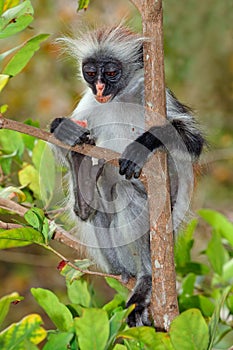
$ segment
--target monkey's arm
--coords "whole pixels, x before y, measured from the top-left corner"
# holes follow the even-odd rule
[[[71,120],[70,119],[61,117],[62,118],[57,118],[52,121],[50,128],[50,132],[54,134],[55,137],[66,144],[70,146],[73,146],[77,144],[88,143],[92,143],[90,138],[89,137],[90,131],[87,129],[82,127],[76,123],[75,123]]]
[[[96,183],[103,169],[103,160],[99,160],[98,164],[94,165],[92,163],[92,158],[72,151],[67,154],[67,156],[71,174],[74,199],[74,205],[73,209],[75,214],[85,221],[90,216],[93,211],[93,203]],[[94,140],[89,135],[90,133],[88,129],[82,127],[68,118],[56,118],[51,124],[50,129],[53,134],[61,141],[71,146],[84,143],[95,144]]]
[[[176,118],[169,122],[163,126],[156,126],[151,128],[140,136],[133,142],[127,146],[119,161],[121,175],[125,175],[126,179],[135,178],[139,177],[143,166],[151,153],[153,153],[156,149],[161,148],[165,149],[169,153],[182,152],[190,155],[192,161],[198,158],[201,152],[205,141],[202,135],[196,126],[194,119],[190,115],[190,118],[184,117]]]

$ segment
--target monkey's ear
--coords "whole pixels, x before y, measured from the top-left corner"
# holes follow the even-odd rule
[[[82,127],[68,118],[56,118],[51,124],[50,129],[54,136],[61,141],[70,146],[73,146],[77,144],[87,143],[91,143],[89,141],[89,137],[90,131],[87,129]]]

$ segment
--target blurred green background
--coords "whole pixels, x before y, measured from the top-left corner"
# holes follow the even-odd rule
[[[179,1],[175,0],[164,0],[164,26],[166,83],[181,101],[193,108],[209,142],[210,146],[201,159],[202,173],[195,193],[194,208],[208,207],[218,210],[233,220],[233,106],[233,4],[231,0],[206,0],[201,2],[194,0]],[[92,26],[111,25],[119,22],[123,18],[137,31],[141,31],[141,21],[138,12],[128,0],[92,0],[87,11],[77,12],[77,0],[59,0],[55,1],[43,0],[32,1],[35,11],[35,20],[30,28],[7,41],[2,41],[0,50],[4,51],[39,33],[48,33],[52,35],[33,58],[21,74],[11,80],[1,94],[0,103],[9,105],[6,117],[22,121],[30,118],[40,121],[41,127],[46,128],[53,118],[70,114],[79,100],[83,87],[77,78],[75,62],[60,55],[58,48],[53,42],[57,37],[83,27],[84,23]],[[0,274],[1,282],[0,295],[16,290],[28,297],[24,304],[24,311],[30,301],[29,288],[37,286],[50,288],[59,294],[64,288],[64,280],[55,269],[57,260],[39,249],[30,247],[25,249],[0,252],[1,269]],[[17,314],[23,311],[17,311],[11,316],[14,322]],[[75,257],[72,251],[71,258]]]

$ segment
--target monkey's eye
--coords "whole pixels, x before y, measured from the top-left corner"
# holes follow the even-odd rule
[[[117,71],[108,71],[104,73],[109,77],[115,77],[117,73]]]
[[[85,73],[90,77],[94,77],[96,74],[96,72],[90,71],[86,71]]]

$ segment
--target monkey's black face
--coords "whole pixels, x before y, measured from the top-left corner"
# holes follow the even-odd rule
[[[83,76],[86,81],[93,92],[97,101],[101,103],[105,103],[109,101],[115,97],[122,88],[122,82],[121,84],[122,76],[122,66],[120,62],[116,60],[110,59],[94,60],[96,59],[89,59],[83,62],[82,67]]]

